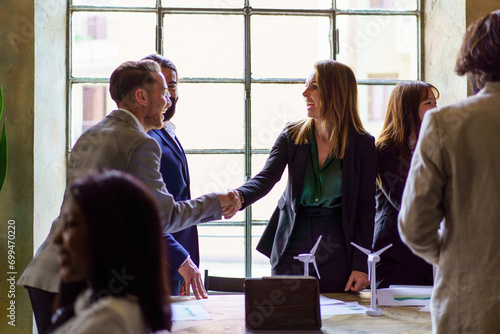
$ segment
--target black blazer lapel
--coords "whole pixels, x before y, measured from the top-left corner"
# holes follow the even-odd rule
[[[289,161],[288,168],[291,168],[290,173],[292,184],[291,192],[287,195],[292,197],[287,199],[291,204],[294,212],[297,212],[301,200],[304,183],[304,177],[306,170],[307,161],[311,158],[311,144],[303,144],[297,146],[296,152],[294,158],[293,156],[293,161]]]
[[[352,191],[353,187],[355,183],[354,177],[355,159],[355,147],[356,145],[355,140],[354,131],[348,131],[347,145],[342,163],[342,200],[343,220],[343,224],[344,228],[349,225],[350,210],[354,207],[352,201],[353,196]]]

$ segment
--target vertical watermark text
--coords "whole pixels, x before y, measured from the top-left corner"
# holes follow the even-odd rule
[[[16,283],[17,279],[16,262],[16,255],[15,251],[16,245],[16,229],[15,231],[16,222],[13,220],[9,220],[7,226],[7,249],[8,247],[7,255],[7,259],[8,267],[6,275],[8,284],[7,294],[8,302],[7,312],[8,324],[12,326],[16,326]]]

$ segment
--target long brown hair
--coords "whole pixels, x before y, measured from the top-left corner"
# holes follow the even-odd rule
[[[409,82],[400,82],[393,90],[390,96],[385,119],[382,131],[376,142],[376,146],[377,150],[387,145],[392,146],[395,150],[405,161],[409,161],[410,153],[409,140],[413,133],[416,141],[421,125],[421,121],[418,113],[420,102],[427,97],[428,91],[431,90],[438,99],[439,91],[433,85],[419,81],[411,81]]]
[[[362,134],[367,133],[361,122],[358,112],[357,97],[357,84],[355,76],[352,70],[347,66],[339,62],[331,60],[323,60],[315,63],[315,78],[318,86],[320,99],[320,109],[321,115],[324,120],[320,127],[331,130],[329,141],[331,153],[337,158],[342,159],[345,153],[348,132],[351,127],[357,132]],[[292,124],[289,129],[293,139],[297,145],[309,142],[309,134],[313,125],[313,118],[308,118]]]
[[[160,218],[154,197],[146,187],[129,174],[111,169],[101,174],[91,175],[74,182],[70,189],[72,196],[83,212],[89,227],[91,261],[88,280],[94,292],[93,299],[96,300],[108,296],[122,297],[132,295],[137,297],[145,322],[151,331],[170,329],[171,320],[164,241],[161,236]],[[122,278],[117,283],[117,275]]]

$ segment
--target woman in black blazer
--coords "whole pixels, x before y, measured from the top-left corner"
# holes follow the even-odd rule
[[[352,247],[351,240],[366,248],[371,248],[374,221],[375,205],[374,199],[376,171],[374,138],[363,129],[357,110],[357,84],[353,71],[344,64],[331,60],[316,62],[314,71],[308,79],[303,94],[307,107],[307,119],[287,125],[276,141],[262,171],[237,190],[244,208],[266,195],[281,177],[288,165],[288,183],[285,191],[279,200],[278,205],[267,226],[256,249],[270,257],[273,275],[303,275],[304,263],[292,258],[300,253],[309,253],[320,234],[323,238],[315,255],[320,275],[320,292],[360,291],[368,285],[366,255]],[[312,275],[318,276],[311,265]]]
[[[432,85],[418,81],[413,82],[401,82],[393,90],[390,97],[383,129],[376,142],[378,173],[376,196],[376,210],[373,249],[378,250],[392,242],[393,246],[383,253],[380,261],[377,265],[377,288],[385,288],[392,284],[415,285],[433,285],[433,275],[432,266],[419,257],[413,254],[410,250],[402,241],[398,233],[397,222],[404,187],[408,173],[413,152],[418,136],[423,115],[429,109],[436,107],[436,98],[440,96],[438,90]]]

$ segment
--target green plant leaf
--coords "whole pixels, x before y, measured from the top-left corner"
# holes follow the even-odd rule
[[[7,173],[7,144],[6,125],[6,121],[3,126],[2,132],[0,136],[0,190],[2,189]]]

